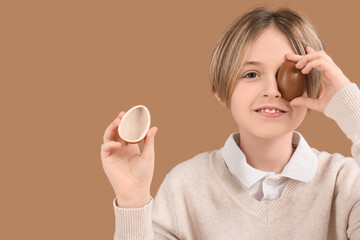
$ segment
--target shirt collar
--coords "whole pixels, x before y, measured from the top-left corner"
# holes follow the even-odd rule
[[[240,182],[242,184],[248,188],[270,173],[260,170],[254,168],[247,163],[246,157],[238,145],[240,139],[239,132],[231,133],[221,151],[223,157],[229,170]],[[317,167],[317,157],[304,138],[299,132],[295,131],[293,133],[292,144],[298,146],[289,161],[285,166],[282,172],[277,176],[282,176],[305,182],[311,181],[315,174]]]

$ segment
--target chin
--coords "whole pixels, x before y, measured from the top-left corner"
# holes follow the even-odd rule
[[[252,129],[251,131],[252,135],[253,135],[261,139],[264,139],[269,140],[279,138],[289,134],[293,133],[293,132],[295,128],[288,128],[290,127],[284,128],[283,126],[278,128],[271,127],[273,128],[268,127],[266,128],[262,128]]]

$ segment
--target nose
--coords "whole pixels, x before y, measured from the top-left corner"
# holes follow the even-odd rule
[[[276,82],[276,77],[274,78],[268,79],[265,83],[264,89],[262,93],[263,98],[264,97],[273,98],[281,98],[281,94],[278,89],[277,80]]]

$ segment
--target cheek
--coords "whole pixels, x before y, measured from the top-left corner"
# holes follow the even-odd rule
[[[249,97],[242,93],[238,93],[235,97],[232,97],[231,108],[230,106],[232,116],[238,125],[239,123],[244,121],[244,119],[248,118],[248,114],[250,110],[251,112],[251,104],[249,101]]]
[[[295,128],[299,126],[303,121],[306,116],[307,112],[307,108],[305,107],[297,107],[293,109],[294,114],[294,118],[293,123],[294,121]]]

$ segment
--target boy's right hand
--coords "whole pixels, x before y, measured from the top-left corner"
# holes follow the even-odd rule
[[[119,137],[118,131],[118,127],[125,112],[121,112],[118,116],[106,129],[103,138],[104,142],[101,146],[101,153],[102,165],[107,176],[114,190],[117,200],[117,206],[125,208],[137,208],[145,206],[151,200],[150,188],[154,170],[155,151],[154,150],[154,139],[157,131],[157,127],[150,128],[144,140],[144,146],[141,154],[138,144],[127,143]]]

